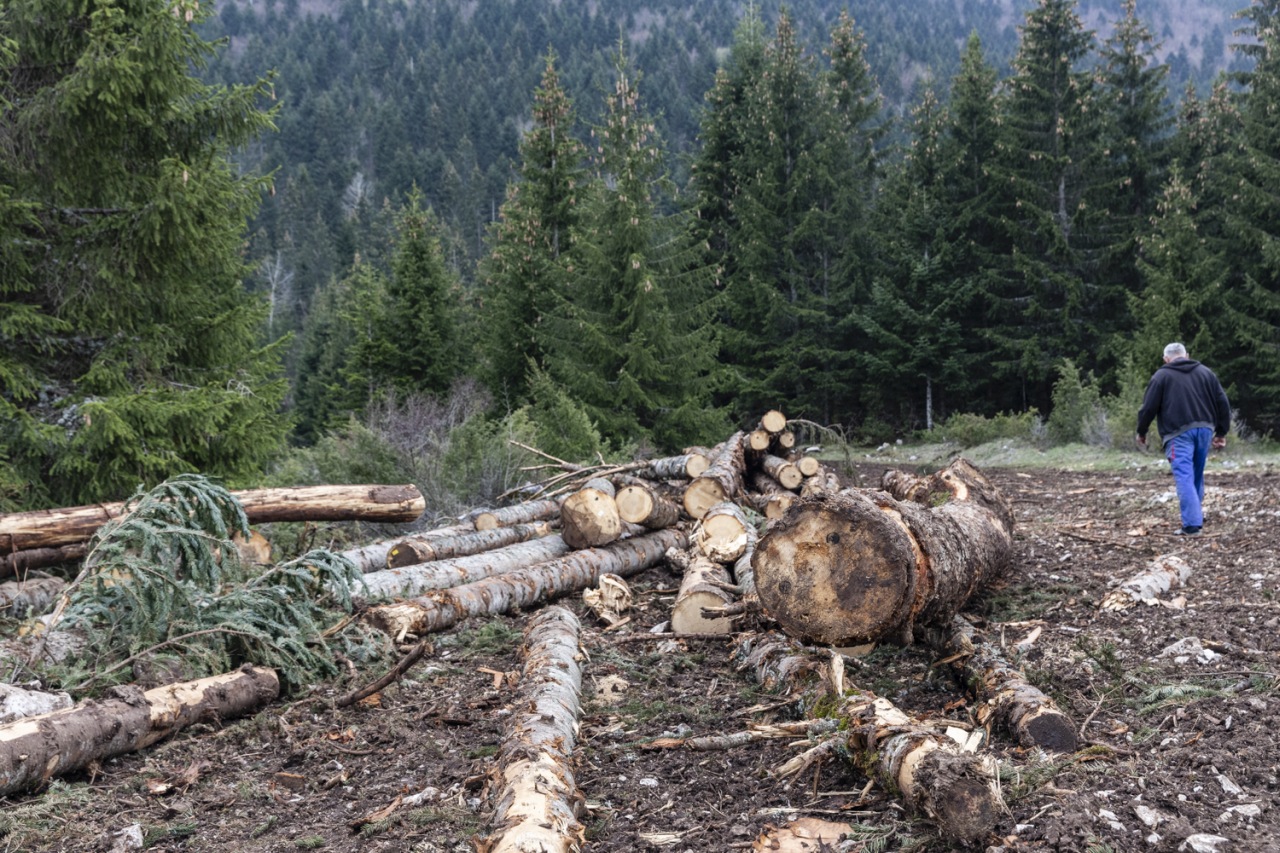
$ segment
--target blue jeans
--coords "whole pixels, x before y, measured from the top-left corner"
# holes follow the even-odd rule
[[[1203,523],[1202,504],[1204,493],[1204,470],[1214,431],[1209,428],[1195,428],[1178,435],[1165,446],[1166,455],[1170,463],[1179,501],[1182,527],[1201,527]]]

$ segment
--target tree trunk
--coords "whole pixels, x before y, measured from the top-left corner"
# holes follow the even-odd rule
[[[799,488],[803,481],[803,476],[795,465],[783,458],[772,455],[765,455],[760,461],[761,468],[785,489],[790,491]]]
[[[560,514],[561,501],[552,499],[525,502],[493,510],[485,510],[474,513],[471,519],[476,530],[483,531],[514,524],[529,523],[556,518]]]
[[[560,511],[561,529],[564,540],[571,548],[578,549],[604,546],[618,539],[622,533],[622,523],[615,500],[615,490],[611,482],[602,478],[596,478],[589,481],[565,499]]]
[[[341,552],[341,556],[347,557],[363,574],[388,568],[389,552],[404,540],[392,539]],[[431,540],[456,536],[475,531],[474,522],[466,522],[422,532],[414,535],[415,540]]]
[[[650,529],[662,529],[673,526],[680,520],[680,506],[658,493],[658,491],[648,484],[634,484],[623,487],[616,495],[616,504],[620,518],[624,521],[641,525]]]
[[[551,527],[546,521],[528,524],[520,524],[483,531],[475,531],[448,537],[416,537],[399,541],[389,550],[386,558],[387,568],[396,568],[473,555],[518,543],[544,537],[551,533]]]
[[[942,481],[956,485],[951,498],[935,508],[893,499],[882,492],[852,491],[801,498],[760,540],[753,563],[761,605],[788,634],[822,644],[849,646],[890,639],[909,644],[915,624],[948,622],[982,582],[995,576],[1007,563],[1012,550],[1012,514],[1007,501],[971,466],[943,472]]]
[[[476,839],[477,853],[569,853],[580,849],[586,832],[577,815],[585,804],[573,777],[573,753],[580,719],[581,668],[579,664],[579,622],[572,613],[561,607],[548,607],[531,618],[525,628],[525,662],[511,716],[490,779],[499,784],[491,835]]]
[[[576,592],[598,584],[600,575],[610,572],[627,578],[661,562],[667,549],[688,547],[684,533],[671,529],[619,541],[605,548],[581,550],[548,562],[434,593],[408,601],[371,608],[365,616],[373,624],[399,640],[411,633],[419,635],[447,629],[470,615],[505,613],[516,608],[525,608],[550,598]]]
[[[732,499],[741,492],[745,466],[744,457],[744,433],[738,432],[718,447],[707,470],[691,482],[684,492],[683,503],[686,512],[691,518],[700,519],[711,506]]]
[[[415,486],[359,485],[327,485],[323,486],[235,491],[231,493],[241,504],[250,523],[297,521],[351,521],[409,522],[418,518],[425,509],[425,501]],[[125,503],[105,504],[0,515],[0,553],[11,553],[36,548],[51,548],[85,542],[104,524],[123,513]]]
[[[978,721],[985,725],[990,720],[1013,733],[1020,746],[1029,748],[1035,746],[1054,752],[1074,752],[1077,744],[1076,726],[1046,694],[1028,682],[1025,675],[1009,663],[994,645],[979,638],[977,628],[963,616],[956,616],[948,626],[926,632],[926,641],[944,657],[953,659],[951,664],[963,683],[969,685],[982,704],[978,711]]]
[[[773,634],[753,635],[738,646],[738,654],[762,685],[792,697],[803,714],[811,714],[821,701],[824,716],[833,716],[841,722],[841,737],[855,761],[889,792],[899,794],[910,810],[929,818],[949,840],[968,846],[990,834],[1004,807],[992,762],[961,751],[953,741],[905,714],[889,702],[870,692],[844,684],[843,671],[790,639]]]
[[[696,452],[691,452],[679,456],[653,460],[649,464],[649,469],[652,475],[651,479],[667,480],[692,479],[703,473],[709,465],[709,461],[706,455]]]
[[[133,686],[115,688],[113,698],[86,701],[74,708],[22,719],[0,727],[0,796],[46,783],[50,778],[79,770],[93,762],[145,748],[196,722],[227,720],[247,714],[278,697],[279,681],[273,670],[248,665],[235,672],[143,691]]]
[[[724,608],[734,602],[734,596],[729,590],[731,582],[728,572],[722,565],[693,550],[684,551],[676,550],[667,555],[671,562],[683,571],[682,581],[671,613],[671,630],[677,633],[727,634],[732,631],[732,620],[724,617],[704,617],[703,610]]]
[[[710,508],[696,526],[691,539],[697,549],[712,561],[722,564],[733,564],[749,547],[753,549],[757,536],[756,530],[739,506],[731,502],[724,502]]]
[[[571,551],[560,535],[551,535],[531,541],[519,542],[477,554],[381,570],[363,576],[366,591],[359,595],[367,600],[416,596],[432,590],[451,588],[501,574],[505,574],[563,556]],[[499,531],[483,531],[487,534]]]
[[[66,587],[66,581],[55,577],[27,578],[23,581],[12,581],[0,584],[0,615],[21,619],[41,614],[49,608]]]
[[[0,555],[0,578],[12,577],[20,575],[28,571],[81,560],[88,553],[87,541],[62,546],[33,548]]]

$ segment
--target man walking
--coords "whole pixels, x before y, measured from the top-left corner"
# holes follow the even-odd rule
[[[1204,470],[1210,446],[1223,449],[1230,426],[1230,410],[1227,396],[1214,372],[1197,361],[1190,359],[1183,344],[1174,342],[1165,346],[1162,365],[1151,378],[1138,417],[1136,438],[1139,446],[1146,448],[1146,435],[1152,420],[1156,419],[1164,449],[1171,466],[1179,499],[1183,535],[1199,535],[1203,526],[1202,503],[1204,492]]]

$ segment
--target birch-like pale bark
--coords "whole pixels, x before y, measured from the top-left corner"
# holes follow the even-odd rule
[[[541,499],[512,505],[496,509],[479,510],[471,514],[469,520],[473,523],[476,530],[488,530],[508,525],[529,523],[553,519],[559,515],[561,502],[559,499]]]
[[[1140,602],[1151,604],[1157,603],[1160,596],[1185,584],[1192,572],[1191,566],[1179,557],[1172,555],[1164,555],[1155,558],[1137,574],[1127,579],[1117,588],[1107,593],[1100,606],[1102,610],[1117,611],[1126,609]]]
[[[547,521],[501,527],[490,530],[466,532],[451,536],[415,536],[402,540],[391,547],[386,556],[386,568],[396,568],[468,556],[547,536],[551,533],[551,526]]]
[[[741,492],[745,467],[744,445],[746,436],[740,430],[716,448],[708,468],[688,485],[683,496],[684,509],[691,518],[700,519],[710,507],[727,500],[732,500]]]
[[[367,590],[357,593],[365,599],[413,597],[432,590],[446,589],[515,571],[563,556],[571,550],[559,535],[551,535],[537,540],[522,542],[478,554],[371,572],[362,577]]]

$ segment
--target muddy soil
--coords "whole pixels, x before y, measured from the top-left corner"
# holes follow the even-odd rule
[[[988,473],[1015,504],[1018,525],[1014,569],[966,608],[1079,726],[1081,748],[1070,756],[1023,749],[997,729],[982,749],[998,760],[1007,809],[979,849],[1014,851],[1280,851],[1280,809],[1276,809],[1280,736],[1280,477],[1265,473],[1211,473],[1204,536],[1175,537],[1177,509],[1169,477],[1153,472],[1124,475],[990,469]],[[334,711],[327,701],[382,674],[361,672],[279,702],[249,719],[195,727],[162,744],[53,784],[42,793],[7,798],[0,809],[0,851],[471,851],[492,816],[484,785],[513,700],[523,615],[472,621],[433,640],[433,650],[400,682],[359,707]],[[574,772],[585,801],[586,852],[764,850],[760,834],[803,816],[850,824],[843,850],[951,850],[929,822],[913,815],[844,758],[797,778],[780,780],[774,771],[811,743],[799,737],[713,752],[646,748],[655,738],[740,731],[749,723],[788,719],[788,710],[734,665],[731,640],[654,641],[645,632],[666,620],[679,578],[659,567],[632,580],[638,608],[625,629],[606,632],[577,599],[563,601],[583,618],[583,712]],[[911,712],[976,727],[976,703],[927,649],[882,647],[848,664],[846,676]],[[1112,613],[1098,608],[1109,589],[1164,554],[1178,554],[1193,568],[1189,583],[1157,604]],[[869,485],[881,471],[868,467],[852,474]]]

